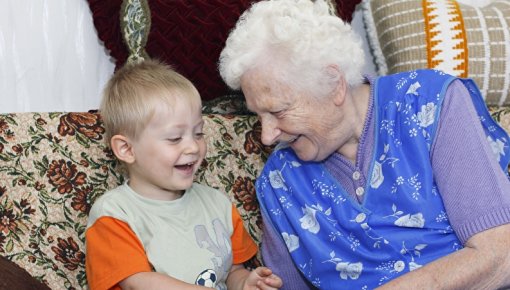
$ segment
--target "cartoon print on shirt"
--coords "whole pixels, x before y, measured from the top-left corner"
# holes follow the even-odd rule
[[[212,269],[206,269],[199,274],[195,282],[195,285],[198,285],[207,287],[212,288],[216,286],[217,277],[216,272]]]
[[[218,287],[215,283],[215,281],[219,281],[226,279],[232,262],[232,248],[229,234],[227,232],[226,228],[219,219],[214,219],[212,222],[214,234],[216,239],[214,242],[204,225],[197,225],[194,230],[197,244],[198,244],[200,248],[204,248],[213,254],[211,261],[214,266],[214,269],[204,269],[206,270],[197,276],[197,282],[201,279],[200,281],[206,282]],[[213,276],[215,280],[211,283]],[[224,290],[222,287],[216,289]]]

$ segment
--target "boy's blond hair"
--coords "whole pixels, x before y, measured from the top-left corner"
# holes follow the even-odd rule
[[[145,60],[141,62],[132,64],[127,64],[116,72],[108,82],[104,90],[100,110],[105,128],[105,141],[109,144],[113,136],[120,134],[136,140],[141,132],[150,120],[156,107],[164,102],[172,104],[177,96],[180,95],[190,98],[191,102],[200,105],[200,97],[198,92],[194,85],[186,78],[172,69],[171,67],[157,60]]]

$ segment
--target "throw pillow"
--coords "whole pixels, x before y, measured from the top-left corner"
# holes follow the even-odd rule
[[[89,7],[92,13],[94,25],[98,33],[98,37],[103,43],[106,49],[115,62],[116,68],[118,68],[124,64],[129,55],[129,52],[123,41],[120,25],[120,9],[122,4],[122,0],[110,0],[106,1],[102,0],[88,0]]]
[[[362,5],[363,15],[370,46],[378,74],[382,75],[421,68],[434,68],[456,76],[473,78],[479,87],[488,105],[510,105],[510,0],[496,0],[484,7],[476,7],[459,3],[454,0],[411,0],[407,1],[395,0],[363,0]]]
[[[161,60],[171,65],[195,84],[201,95],[203,100],[211,100],[225,95],[237,93],[229,90],[222,80],[217,69],[217,61],[229,32],[233,28],[239,17],[250,5],[261,0],[208,0],[178,1],[150,0],[88,0],[99,38],[103,41],[111,56],[115,59],[117,68],[123,65],[129,56],[129,52],[134,50]],[[128,13],[124,12],[126,5],[138,6],[143,8],[134,10],[144,13],[144,7],[149,7],[150,15],[146,28],[149,32],[145,36],[134,24],[133,35],[138,38],[136,42],[145,46],[141,49],[127,48],[123,40],[123,29],[120,24]],[[362,0],[326,0],[334,12],[345,21],[351,22],[355,6]]]

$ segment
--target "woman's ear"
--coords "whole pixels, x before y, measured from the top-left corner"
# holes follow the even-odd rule
[[[133,163],[135,160],[135,156],[131,141],[128,137],[121,135],[115,135],[111,138],[110,145],[112,150],[116,157],[120,160],[128,164]]]
[[[339,69],[337,65],[328,65],[326,69],[327,74],[330,79],[333,83],[333,88],[332,92],[334,104],[340,107],[344,102],[346,97],[347,91],[347,83],[344,76],[343,72]]]

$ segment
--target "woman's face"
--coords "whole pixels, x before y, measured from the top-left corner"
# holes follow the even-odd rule
[[[269,73],[260,69],[256,69],[246,72],[241,79],[241,86],[249,109],[257,114],[262,125],[262,142],[267,145],[282,142],[287,143],[296,153],[300,159],[307,161],[322,161],[338,149],[345,141],[345,137],[340,128],[341,114],[339,106],[335,104],[333,95],[317,98],[306,93],[297,91],[284,83],[277,80]]]

